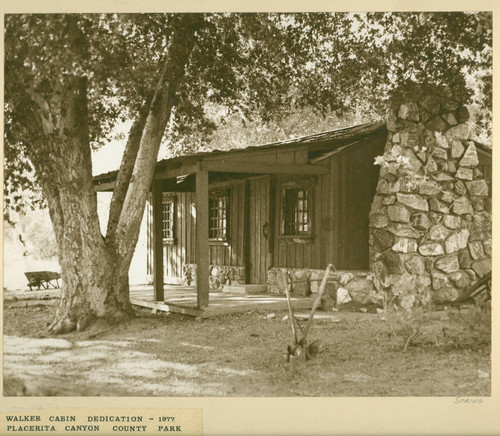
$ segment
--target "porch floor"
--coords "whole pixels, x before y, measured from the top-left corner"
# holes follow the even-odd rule
[[[286,296],[273,294],[235,294],[218,291],[210,291],[208,307],[201,310],[197,308],[197,297],[196,288],[192,286],[170,285],[164,285],[164,302],[154,301],[153,285],[141,285],[130,287],[130,300],[132,304],[167,312],[173,312],[205,318],[232,313],[245,312],[249,310],[264,311],[283,311],[288,310]],[[314,294],[310,297],[297,297],[291,298],[292,308],[303,310],[311,309],[316,296]]]

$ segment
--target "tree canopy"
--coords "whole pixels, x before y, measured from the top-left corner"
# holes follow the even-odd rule
[[[197,36],[197,43],[187,65],[186,78],[180,86],[168,131],[169,146],[188,153],[210,141],[215,130],[236,117],[247,122],[277,123],[309,106],[318,117],[351,114],[379,117],[383,115],[389,101],[402,92],[415,92],[415,85],[426,88],[447,84],[461,98],[475,100],[483,125],[488,125],[491,105],[491,16],[486,13],[375,13],[205,14]],[[152,91],[158,74],[158,65],[165,55],[175,14],[85,14],[73,16],[73,25],[82,30],[77,50],[70,48],[64,36],[63,15],[6,15],[5,51],[5,134],[6,176],[13,186],[29,187],[32,180],[26,176],[30,169],[29,159],[24,156],[25,150],[36,146],[37,138],[29,130],[32,107],[27,91],[33,88],[45,95],[51,92],[47,78],[57,76],[63,79],[75,73],[87,77],[90,138],[94,148],[109,140],[114,125],[121,120],[135,117],[142,103]],[[224,117],[210,116],[212,105],[225,107]]]

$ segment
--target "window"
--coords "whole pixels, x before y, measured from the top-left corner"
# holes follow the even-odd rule
[[[229,196],[227,190],[219,190],[215,191],[211,191],[209,197],[209,239],[213,241],[227,241],[228,231],[228,219],[227,219],[229,211]]]
[[[297,186],[295,183],[290,186],[285,186],[282,191],[282,203],[281,234],[284,236],[311,236],[311,209],[312,203],[311,196],[312,188],[307,186]]]
[[[175,209],[176,201],[176,197],[168,193],[164,193],[162,203],[163,209],[162,213],[163,229],[163,240],[168,243],[175,244],[175,223],[176,207]]]

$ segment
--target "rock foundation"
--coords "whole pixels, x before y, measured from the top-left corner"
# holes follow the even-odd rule
[[[381,294],[377,292],[372,279],[372,275],[367,271],[338,271],[330,273],[323,299],[322,308],[327,309],[351,302],[359,306],[374,305],[382,306],[382,298]],[[324,270],[312,269],[270,268],[268,272],[267,289],[269,293],[278,294],[285,294],[285,287],[288,282],[288,273],[290,276],[292,285],[291,288],[291,295],[296,296],[306,296],[317,293],[324,275]]]
[[[237,266],[230,266],[210,265],[209,282],[209,290],[221,290],[226,286],[237,285],[241,285],[245,284],[245,268]],[[184,284],[189,286],[196,282],[196,264],[186,264],[183,268],[183,276]]]

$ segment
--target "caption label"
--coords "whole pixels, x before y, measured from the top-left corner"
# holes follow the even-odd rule
[[[202,435],[202,409],[196,409],[71,409],[45,409],[26,412],[4,413],[0,414],[0,434],[24,434],[28,433],[39,434],[49,433],[57,435],[81,434],[104,435],[135,433],[152,434],[173,434],[187,436],[195,436]]]

